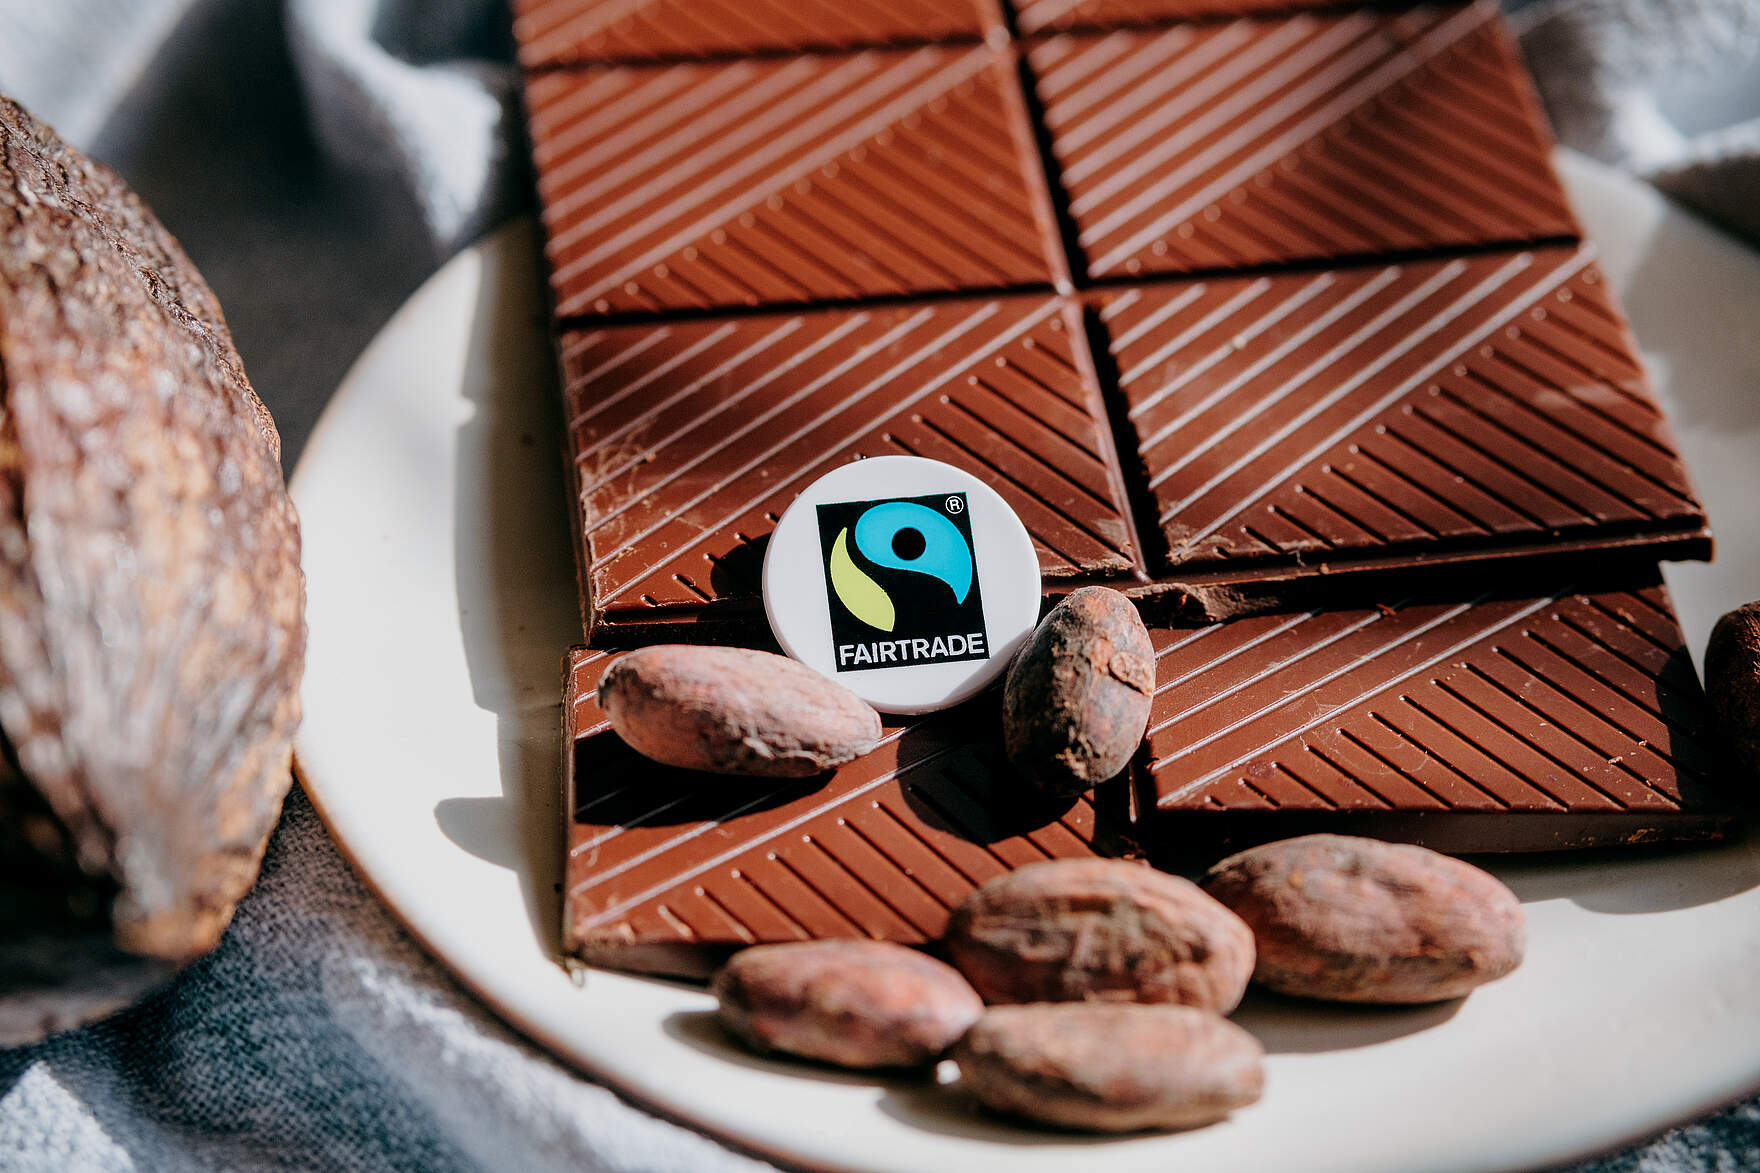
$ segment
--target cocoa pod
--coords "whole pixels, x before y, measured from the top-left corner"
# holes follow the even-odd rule
[[[606,669],[599,683],[599,703],[617,734],[637,752],[662,763],[699,771],[774,777],[807,777],[841,765],[872,749],[881,735],[880,715],[866,702],[808,667],[785,657],[746,649],[689,645],[660,645],[622,655]]]
[[[1708,700],[1736,754],[1747,768],[1760,774],[1760,602],[1751,602],[1722,616],[1712,630],[1705,654],[1705,680]]]
[[[1105,587],[1084,587],[1073,592],[1047,614],[1009,668],[1003,695],[1004,745],[1011,764],[1033,785],[1046,794],[1073,796],[1120,773],[1143,740],[1155,681],[1154,654],[1147,630],[1132,603],[1123,594]]]
[[[990,1109],[1036,1122],[1085,1131],[1123,1131],[1188,1128],[1214,1122],[1259,1099],[1263,1085],[1263,1049],[1243,1028],[1209,1011],[1184,1006],[1087,1003],[991,1007],[953,1050],[963,1086]]]
[[[1217,864],[1202,882],[1205,889],[1250,925],[1258,946],[1254,981],[1272,990],[1302,997],[1360,1003],[1425,1003],[1455,998],[1514,970],[1522,960],[1525,936],[1523,912],[1514,894],[1496,878],[1474,866],[1423,848],[1322,833],[1248,849]]]
[[[0,876],[0,1048],[79,1024],[124,1004],[215,945],[252,882],[287,789],[306,642],[298,521],[283,482],[276,428],[247,378],[214,295],[176,241],[115,172],[77,152],[19,106],[0,97],[0,463]]]
[[[737,953],[713,980],[720,1020],[731,1033],[759,1052],[775,1051],[851,1068],[914,1067],[937,1060],[983,1014],[983,1002],[955,969],[927,955],[901,945],[865,940],[824,940],[753,947]]]
[[[1239,1003],[1254,967],[1253,936],[1246,924],[1188,880],[1122,861],[1068,860],[1030,864],[984,884],[967,896],[951,915],[945,938],[950,958],[988,1003],[1011,1003],[1095,1000],[1184,1003],[1227,1014]]]

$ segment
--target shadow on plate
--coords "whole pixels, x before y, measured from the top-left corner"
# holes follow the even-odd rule
[[[890,1088],[931,1087],[933,1074],[926,1070],[922,1073],[904,1072],[869,1073],[851,1071],[801,1060],[765,1057],[748,1050],[724,1031],[712,1010],[676,1011],[664,1017],[662,1028],[669,1037],[699,1051],[744,1068],[840,1085]]]
[[[558,445],[562,411],[547,330],[535,227],[515,228],[481,253],[483,266],[469,336],[461,392],[472,409],[459,428],[452,513],[458,617],[474,704],[497,716],[501,798],[449,799],[434,811],[441,829],[464,850],[519,873],[527,915],[546,952],[554,952],[560,916],[559,884],[562,853],[558,742],[561,656],[582,637],[571,557],[570,518]]]
[[[1589,911],[1617,915],[1665,912],[1718,902],[1760,886],[1760,855],[1751,836],[1715,845],[1660,845],[1652,847],[1616,848],[1493,859],[1481,857],[1474,860],[1501,878],[1524,904],[1564,898]],[[1690,856],[1695,866],[1679,866]]]
[[[473,856],[495,865],[508,868],[518,868],[522,858],[517,813],[511,802],[502,797],[460,797],[441,800],[434,808],[435,820],[440,829],[452,843]]]
[[[924,1131],[1018,1145],[1074,1145],[1118,1143],[1119,1137],[1035,1130],[1014,1125],[987,1113],[954,1083],[939,1083],[934,1069],[912,1072],[860,1073],[798,1060],[762,1057],[746,1049],[723,1030],[712,1011],[674,1011],[662,1021],[663,1030],[670,1037],[694,1049],[743,1068],[838,1085],[881,1089],[878,1109],[898,1121]]]
[[[1760,292],[1760,256],[1685,212],[1673,208],[1656,222],[1623,296],[1648,367],[1659,384],[1669,416],[1717,540],[1716,564],[1682,563],[1668,565],[1667,576],[1684,627],[1697,653],[1717,616],[1760,593],[1760,533],[1752,523],[1752,503],[1760,497],[1760,463],[1753,456],[1760,431],[1760,336],[1753,328]]]
[[[1427,1030],[1445,1023],[1457,1013],[1464,999],[1413,1007],[1360,1006],[1290,998],[1255,989],[1250,992],[1232,1018],[1256,1037],[1270,1054],[1336,1052],[1372,1046]]]
[[[957,1081],[936,1086],[927,1084],[893,1088],[889,1087],[876,1104],[880,1111],[897,1122],[925,1132],[1024,1148],[1050,1146],[1067,1148],[1116,1147],[1130,1143],[1134,1139],[1158,1139],[1171,1134],[1165,1131],[1146,1131],[1131,1133],[1088,1133],[1018,1124],[983,1108]],[[1081,1169],[1081,1164],[1072,1162],[1071,1169]]]

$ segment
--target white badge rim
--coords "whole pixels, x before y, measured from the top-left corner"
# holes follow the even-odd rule
[[[911,716],[946,708],[974,696],[998,679],[1037,624],[1041,602],[1039,560],[1024,525],[1006,501],[984,482],[957,466],[921,457],[899,455],[864,458],[829,471],[800,492],[775,525],[762,567],[762,595],[771,631],[786,653],[886,712]],[[988,659],[838,672],[834,660],[831,615],[815,507],[821,503],[965,493],[989,652]]]

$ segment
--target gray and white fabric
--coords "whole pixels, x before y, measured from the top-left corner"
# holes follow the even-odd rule
[[[454,251],[531,201],[504,6],[495,0],[0,0],[0,85],[84,149],[118,167],[177,234],[220,295],[250,373],[282,427],[290,467],[345,368],[410,292]],[[262,877],[217,952],[139,1005],[95,1026],[0,1055],[0,1171],[350,1170],[715,1171],[768,1167],[643,1111],[559,1065],[502,1026],[421,952],[355,878],[296,789],[269,850]],[[1754,0],[1542,0],[1516,13],[1544,95],[1566,142],[1642,176],[1760,241],[1760,9]],[[1583,1165],[1579,1173],[1677,1173],[1760,1168],[1760,1102],[1741,1105],[1634,1150]]]
[[[1558,136],[1567,144],[1639,176],[1726,227],[1760,242],[1760,3],[1751,0],[1544,0],[1517,15],[1524,45]]]

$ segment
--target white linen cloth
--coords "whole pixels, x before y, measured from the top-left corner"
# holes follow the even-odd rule
[[[409,292],[451,253],[531,200],[504,7],[492,0],[0,0],[0,85],[84,149],[116,165],[168,222],[218,291],[253,379],[281,425],[290,466],[347,365]],[[297,790],[291,796],[262,873],[219,950],[139,1005],[97,1025],[0,1055],[0,1170],[52,1173],[123,1170],[720,1171],[769,1168],[638,1108],[564,1068],[502,1026],[423,954],[356,879]],[[1760,7],[1752,0],[1553,0],[1517,13],[1540,84],[1565,141],[1646,178],[1760,240]],[[1637,1149],[1582,1166],[1579,1173],[1679,1173],[1760,1168],[1760,1103],[1744,1104]]]

